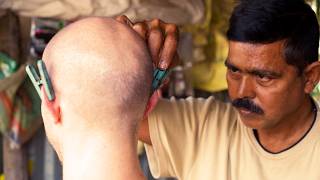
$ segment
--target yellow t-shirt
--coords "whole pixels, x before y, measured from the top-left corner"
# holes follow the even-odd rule
[[[319,116],[308,134],[297,144],[291,148],[279,154],[272,154],[265,151],[255,139],[252,129],[245,127],[239,119],[236,111],[230,104],[226,104],[216,101],[212,98],[206,99],[199,99],[189,98],[185,100],[161,100],[153,111],[149,118],[149,127],[151,139],[153,146],[146,145],[146,149],[152,174],[156,177],[162,177],[169,176],[176,177],[180,180],[320,180],[320,131]]]

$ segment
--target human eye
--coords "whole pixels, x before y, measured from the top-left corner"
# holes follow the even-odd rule
[[[259,84],[263,85],[267,85],[271,84],[274,79],[272,76],[263,74],[260,74],[256,75],[257,80]]]
[[[227,70],[232,73],[238,73],[239,71],[239,69],[231,65],[227,64],[226,63]]]
[[[239,69],[231,66],[232,67],[228,66],[230,67],[227,67],[227,74],[233,79],[239,79],[241,75],[241,73]]]
[[[235,73],[239,72],[239,69],[238,69],[234,67],[228,67],[228,68],[231,72]]]

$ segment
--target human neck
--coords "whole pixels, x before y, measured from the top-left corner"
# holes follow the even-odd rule
[[[261,129],[256,130],[258,140],[263,147],[268,151],[274,153],[278,153],[283,151],[293,146],[301,140],[303,139],[306,134],[310,129],[315,119],[315,115],[316,113],[313,109],[313,101],[312,103],[309,97],[302,106],[295,112],[275,126],[271,128]]]
[[[88,132],[84,134],[80,133],[71,135],[65,138],[64,137],[63,150],[63,179],[67,180],[90,179],[98,180],[109,179],[126,180],[124,179],[143,180],[144,178],[139,163],[137,155],[137,139],[134,134],[123,132],[102,131],[100,132],[94,131],[96,132]]]

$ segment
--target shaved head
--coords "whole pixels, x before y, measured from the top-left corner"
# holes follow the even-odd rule
[[[140,180],[144,179],[137,156],[137,131],[139,123],[143,116],[151,91],[151,86],[153,75],[153,68],[151,58],[145,42],[137,33],[128,26],[120,23],[110,18],[90,17],[75,22],[67,26],[54,36],[45,49],[43,56],[53,87],[56,97],[52,102],[42,97],[41,109],[47,136],[63,165],[63,179],[125,179],[129,177],[134,180]],[[42,88],[42,96],[46,93]]]
[[[62,118],[76,115],[82,118],[92,120],[88,124],[93,126],[102,123],[112,123],[107,120],[111,118],[120,119],[134,118],[137,121],[142,118],[148,98],[150,94],[153,68],[149,53],[145,43],[141,37],[128,27],[110,18],[105,18],[91,17],[76,22],[68,26],[62,30],[50,41],[45,50],[43,57],[53,84],[54,90],[57,96],[56,101],[60,103]],[[131,122],[119,122],[135,126],[136,121]]]

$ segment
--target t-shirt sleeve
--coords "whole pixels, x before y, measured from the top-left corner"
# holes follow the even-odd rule
[[[207,99],[199,98],[190,98],[179,100],[172,99],[168,100],[161,99],[148,118],[150,136],[152,145],[145,145],[151,171],[154,177],[185,177],[192,167],[196,158],[198,149],[198,143],[202,143],[203,139],[201,137],[204,131],[207,131],[208,124],[216,126],[216,129],[226,129],[223,127],[228,127],[228,121],[222,121],[218,122],[219,117],[225,119],[225,114],[228,110],[228,106],[215,100],[212,97]],[[217,121],[216,123],[208,122],[209,121]]]

